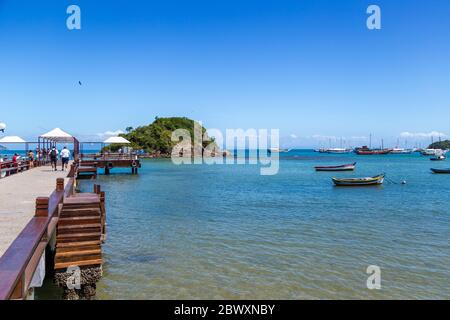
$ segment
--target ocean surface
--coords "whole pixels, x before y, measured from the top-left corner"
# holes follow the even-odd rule
[[[260,176],[259,165],[173,165],[170,160],[144,160],[138,175],[131,175],[128,170],[114,170],[110,176],[99,175],[98,180],[107,196],[107,240],[103,247],[104,257],[104,276],[97,286],[97,299],[407,299],[450,299],[450,175],[435,175],[430,172],[431,167],[450,167],[448,162],[435,163],[418,154],[377,156],[337,155],[320,154],[305,150],[295,150],[281,154],[279,174],[272,176]],[[384,172],[388,179],[383,186],[373,187],[339,188],[333,186],[331,177],[372,176]],[[328,173],[314,171],[314,165],[346,164],[357,160],[356,172]],[[381,290],[369,290],[365,284],[369,275],[365,271],[370,264],[381,268]],[[60,293],[49,280],[37,293],[38,299],[59,298]],[[91,190],[92,182],[82,181],[82,189]]]

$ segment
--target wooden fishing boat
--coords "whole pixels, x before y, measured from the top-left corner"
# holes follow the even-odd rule
[[[352,171],[355,169],[356,163],[357,162],[353,162],[355,163],[342,165],[336,166],[316,166],[315,169],[317,171]]]
[[[336,186],[368,186],[379,185],[383,184],[385,176],[385,174],[381,174],[376,176],[371,177],[357,178],[348,178],[344,179],[332,178],[332,180]]]
[[[450,174],[450,168],[445,169],[441,169],[431,168],[431,170],[433,173],[440,174]]]
[[[357,148],[355,149],[355,153],[359,155],[383,155],[391,153],[392,149],[383,149],[385,148],[379,149],[371,149],[366,146],[362,146],[364,147]]]

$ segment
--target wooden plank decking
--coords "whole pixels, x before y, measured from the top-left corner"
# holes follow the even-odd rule
[[[35,201],[37,197],[47,197],[54,191],[56,178],[65,178],[68,172],[60,171],[52,171],[50,166],[42,166],[18,174],[12,175],[4,179],[0,179],[0,258],[6,250],[27,224],[34,215],[35,211]]]

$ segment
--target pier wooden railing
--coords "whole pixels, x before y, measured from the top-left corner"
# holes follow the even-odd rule
[[[95,154],[81,154],[80,157],[81,160],[91,159],[96,160],[136,160],[138,156],[134,153],[97,153]]]
[[[31,161],[29,160],[22,160],[17,162],[9,161],[0,162],[0,179],[11,175],[17,173],[27,170],[29,170],[32,166]]]
[[[58,178],[55,191],[48,197],[37,198],[35,215],[26,226],[0,259],[0,300],[15,299],[22,299],[26,297],[28,289],[40,259],[46,247],[51,236],[54,232],[58,221],[59,210],[65,194],[71,194],[73,189],[74,179],[71,178],[64,188],[64,178]]]

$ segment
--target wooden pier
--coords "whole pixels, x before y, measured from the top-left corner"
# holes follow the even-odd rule
[[[37,274],[42,272],[42,263],[50,256],[53,262],[49,265],[44,265],[45,275],[54,274],[54,282],[64,288],[64,299],[91,299],[95,294],[96,282],[101,278],[103,261],[101,245],[105,241],[106,233],[105,193],[101,191],[100,186],[95,185],[92,193],[79,193],[75,192],[77,169],[73,164],[68,178],[58,177],[56,181],[56,187],[49,197],[36,197],[34,204],[34,214],[19,234],[0,258],[0,300],[11,299],[25,299],[33,297],[33,290],[32,283]],[[68,286],[68,280],[74,273],[67,268],[78,267],[80,278],[79,287],[72,288]],[[46,167],[40,167],[40,171],[29,170],[36,172],[47,170],[46,175],[67,174],[61,171],[55,172]],[[16,176],[7,179],[12,182]]]
[[[102,244],[106,238],[106,224],[105,193],[95,184],[93,192],[83,193],[76,192],[77,181],[84,178],[95,179],[100,168],[107,175],[115,168],[130,168],[132,174],[137,174],[141,164],[137,156],[130,153],[79,154],[79,141],[72,137],[74,145],[74,160],[71,164],[69,172],[55,171],[46,165],[45,157],[34,162],[23,162],[19,164],[3,163],[0,168],[0,173],[9,178],[0,180],[0,193],[2,204],[0,211],[0,300],[9,299],[33,299],[33,288],[42,285],[42,271],[46,277],[52,275],[55,284],[63,288],[63,299],[92,299],[95,295],[96,282],[101,278],[103,261],[102,252]],[[74,274],[74,270],[78,270],[79,286],[71,287],[68,282]],[[59,141],[57,137],[48,141],[53,145]],[[67,141],[67,136],[61,141]]]
[[[141,166],[140,160],[138,159],[137,155],[126,153],[99,153],[97,154],[81,154],[80,159],[77,163],[78,167],[78,173],[80,178],[87,177],[95,178],[98,173],[98,169],[104,169],[105,175],[109,175],[111,171],[115,168],[130,168],[132,174],[138,174],[138,170]]]

